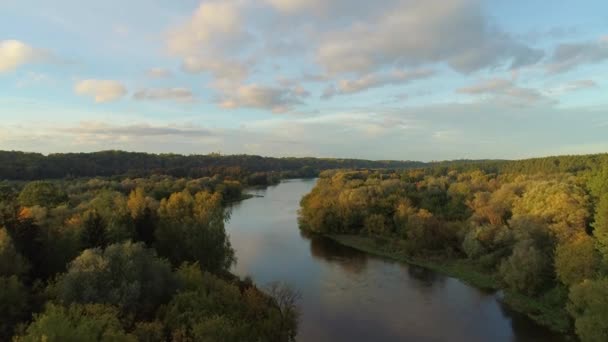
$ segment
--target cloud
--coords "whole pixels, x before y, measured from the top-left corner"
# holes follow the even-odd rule
[[[174,126],[170,125],[154,126],[147,124],[112,125],[101,122],[96,122],[82,122],[76,126],[56,129],[59,131],[66,133],[84,136],[93,136],[99,139],[121,137],[143,137],[166,136],[182,136],[187,137],[208,136],[212,134],[209,130],[196,126]]]
[[[326,88],[322,96],[324,98],[329,98],[335,95],[342,94],[351,94],[367,90],[371,88],[382,87],[387,85],[391,85],[407,83],[419,79],[427,78],[433,75],[435,71],[428,69],[419,69],[410,71],[396,70],[389,73],[371,73],[359,78],[339,81],[337,85]]]
[[[45,61],[51,59],[52,57],[51,53],[45,50],[36,48],[17,40],[4,40],[0,42],[0,73],[12,71],[25,64]]]
[[[301,88],[282,88],[265,86],[254,84],[249,85],[242,85],[235,89],[226,89],[220,97],[218,102],[221,107],[229,109],[242,108],[251,108],[271,110],[272,112],[281,113],[289,111],[296,105],[301,104],[301,98],[306,96],[307,93]]]
[[[166,78],[171,78],[173,75],[171,71],[167,69],[161,68],[150,68],[146,73],[147,76],[151,78],[161,79]]]
[[[602,37],[598,41],[592,42],[565,43],[557,45],[546,67],[547,72],[552,73],[560,73],[565,72],[585,64],[593,64],[602,62],[608,59],[608,41],[607,37]]]
[[[235,44],[242,43],[248,36],[242,25],[243,20],[239,6],[236,2],[228,1],[215,1],[203,2],[187,22],[171,31],[169,35],[168,44],[169,51],[180,56],[185,56],[197,54],[204,49],[221,49]]]
[[[598,84],[595,81],[587,79],[588,80],[580,80],[572,81],[550,89],[547,92],[552,95],[557,95],[588,89],[597,88]]]
[[[186,72],[195,74],[197,73],[208,72],[212,74],[218,82],[240,82],[247,78],[250,71],[247,64],[227,57],[218,57],[188,56],[183,59],[182,66],[182,70]]]
[[[358,20],[344,28],[331,31],[325,34],[317,50],[317,60],[327,71],[333,74],[347,72],[366,73],[389,66],[400,65],[416,66],[432,63],[446,63],[457,71],[466,73],[486,68],[501,67],[517,68],[538,62],[543,56],[542,51],[529,47],[491,25],[483,15],[481,2],[473,0],[450,0],[440,1],[418,0],[389,1],[395,5],[385,7],[382,14]]]
[[[143,89],[138,91],[133,94],[133,98],[137,100],[172,100],[180,102],[190,102],[194,100],[194,96],[191,90],[186,88],[151,88],[149,89]]]
[[[493,78],[495,79],[484,80],[470,86],[457,89],[457,93],[472,95],[490,95],[500,99],[506,100],[512,103],[521,104],[530,104],[548,99],[539,91],[532,88],[526,88],[515,85],[513,81],[499,78]]]
[[[95,102],[99,103],[115,101],[120,99],[127,94],[127,90],[123,84],[114,80],[108,80],[86,79],[88,80],[83,80],[76,83],[74,90],[78,95],[94,97]]]

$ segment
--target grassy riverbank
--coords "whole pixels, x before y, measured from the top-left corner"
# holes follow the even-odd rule
[[[466,259],[448,259],[444,257],[435,256],[426,258],[413,258],[407,255],[394,243],[380,243],[373,238],[356,235],[341,235],[331,234],[327,237],[343,245],[348,246],[367,253],[427,268],[442,274],[453,277],[473,286],[486,290],[500,290],[500,285],[495,274],[485,271],[478,265]],[[512,310],[523,313],[539,324],[544,326],[553,331],[562,334],[571,333],[571,323],[564,304],[565,293],[559,289],[555,289],[539,297],[531,297],[518,293],[506,291],[503,300]]]

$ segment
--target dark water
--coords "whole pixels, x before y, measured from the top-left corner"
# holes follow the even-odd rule
[[[231,219],[227,226],[238,261],[233,271],[241,276],[250,275],[259,285],[279,280],[287,282],[302,293],[300,304],[302,315],[299,328],[298,341],[496,341],[555,341],[556,338],[524,317],[506,309],[497,301],[496,296],[466,285],[456,279],[444,276],[425,269],[370,256],[322,238],[306,238],[297,228],[297,214],[300,198],[314,187],[314,180],[291,180],[269,188],[250,192],[265,197],[253,198],[233,205]]]

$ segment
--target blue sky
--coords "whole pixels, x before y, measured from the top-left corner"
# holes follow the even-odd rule
[[[2,0],[0,6],[0,149],[34,151],[46,153],[114,149],[152,152],[250,154],[277,156],[308,156],[430,160],[466,158],[517,158],[561,154],[608,152],[608,1],[488,0],[349,0],[97,1],[56,0],[50,3],[30,0]]]

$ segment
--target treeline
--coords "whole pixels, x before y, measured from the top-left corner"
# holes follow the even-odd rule
[[[322,173],[314,189],[301,200],[300,225],[302,229],[319,234],[364,237],[385,254],[393,255],[409,260],[419,260],[441,264],[464,265],[494,281],[493,285],[506,290],[506,298],[541,323],[563,332],[574,330],[582,341],[608,341],[608,206],[608,166],[605,155],[592,156],[549,158],[498,164],[498,173],[478,170],[458,171],[459,167],[401,171],[327,171]],[[550,170],[542,174],[537,170]]]
[[[0,182],[0,340],[27,341],[255,341],[293,341],[297,327],[296,294],[284,285],[276,283],[262,290],[247,279],[242,280],[228,272],[236,261],[224,225],[229,213],[223,208],[227,198],[239,198],[241,188],[239,182],[223,180],[219,177],[192,179],[156,176],[149,178],[114,180],[96,179],[65,181],[37,181],[26,183]]]
[[[191,178],[210,177],[219,174],[255,185],[268,176],[276,178],[292,178],[315,177],[322,170],[342,168],[408,168],[425,166],[425,163],[409,161],[375,161],[351,159],[313,158],[276,158],[247,155],[221,155],[217,154],[199,155],[155,154],[115,151],[107,151],[91,153],[73,153],[44,155],[35,153],[0,151],[0,179],[19,180],[53,179],[66,178],[123,176],[134,177],[146,177],[152,175],[166,175]]]

